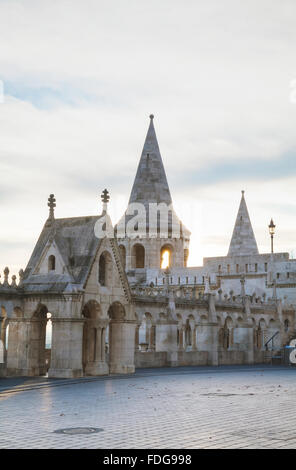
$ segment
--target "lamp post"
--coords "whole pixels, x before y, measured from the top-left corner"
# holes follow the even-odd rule
[[[268,227],[269,227],[269,231],[271,238],[271,253],[275,252],[273,250],[273,237],[275,232],[275,228],[276,226],[273,221],[273,219],[271,219],[270,223]]]

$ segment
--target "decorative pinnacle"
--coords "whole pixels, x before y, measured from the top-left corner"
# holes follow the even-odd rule
[[[54,219],[54,209],[56,206],[56,200],[54,196],[54,194],[50,194],[49,198],[48,199],[49,215],[49,219]]]
[[[151,113],[149,117],[152,121],[154,119],[154,115],[152,114]]]
[[[104,189],[104,190],[101,195],[102,202],[104,203],[108,203],[110,199],[109,193],[107,189]]]
[[[241,190],[242,196],[244,196],[245,190]]]
[[[110,197],[109,193],[107,189],[104,189],[104,190],[101,195],[101,199],[103,203],[103,214],[106,214],[107,212],[107,205],[110,199]]]

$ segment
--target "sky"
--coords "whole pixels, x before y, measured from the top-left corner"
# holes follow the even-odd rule
[[[149,114],[154,113],[154,123],[176,212],[191,232],[189,266],[201,265],[203,257],[226,255],[243,189],[260,253],[270,251],[268,227],[271,216],[276,224],[275,251],[285,251],[296,257],[296,54],[296,2],[292,0],[250,0],[243,2],[228,0],[156,0],[0,0],[0,77],[3,95],[0,99],[0,272],[8,265],[12,274],[25,267],[48,214],[47,199],[52,192],[57,198],[56,217],[69,217],[101,213],[100,193],[105,187],[111,192],[109,211],[114,222],[118,221],[126,207],[149,123]]]

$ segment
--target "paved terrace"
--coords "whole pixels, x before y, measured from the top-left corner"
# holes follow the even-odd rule
[[[135,375],[63,380],[40,378],[0,378],[0,448],[115,448],[119,449],[132,448],[188,448],[296,448],[296,409],[295,405],[296,387],[296,367],[245,366],[197,367],[154,369],[138,369]],[[55,433],[59,428],[96,427],[104,430],[94,434],[80,434],[68,435]]]

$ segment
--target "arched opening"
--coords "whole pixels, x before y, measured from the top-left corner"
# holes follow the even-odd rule
[[[152,322],[152,318],[151,314],[146,312],[142,320],[141,324],[139,328],[139,345],[142,352],[149,351],[154,351],[155,349],[155,326]]]
[[[120,245],[119,248],[120,255],[122,264],[124,269],[126,268],[126,250],[124,245]]]
[[[105,363],[105,347],[106,324],[102,321],[100,321],[102,315],[101,308],[97,301],[93,300],[89,300],[82,309],[82,314],[85,319],[83,330],[83,370],[85,375],[95,375],[99,372],[98,367],[98,363]]]
[[[264,319],[260,319],[258,328],[257,332],[258,340],[257,338],[258,349],[262,350],[264,347],[266,336],[266,323]]]
[[[223,347],[225,350],[229,350],[231,348],[232,344],[233,324],[231,317],[227,317],[225,320],[223,330]]]
[[[31,324],[31,334],[30,339],[32,366],[34,375],[46,375],[50,366],[52,336],[52,326],[51,315],[45,305],[40,304],[32,317]]]
[[[161,248],[160,257],[160,267],[161,269],[165,269],[171,267],[172,263],[172,256],[173,250],[171,246],[172,245],[165,245]]]
[[[140,244],[137,244],[133,246],[132,251],[132,267],[135,268],[144,268],[145,266],[145,250],[144,246]]]
[[[98,272],[98,280],[101,286],[104,286],[109,287],[112,283],[112,259],[110,253],[106,251],[100,255],[99,261]]]
[[[56,266],[56,259],[54,255],[50,255],[48,259],[48,271],[54,271]]]
[[[287,319],[285,319],[284,324],[284,330],[286,334],[289,330],[289,320]]]
[[[53,316],[48,311],[47,316],[46,328],[45,339],[45,360],[46,370],[47,374],[50,367],[51,354],[52,340],[52,322],[51,317]]]
[[[185,331],[185,336],[186,350],[191,350],[192,348],[192,329],[190,324],[190,320],[188,319],[186,320]]]
[[[1,310],[0,317],[1,315],[0,334],[0,364],[5,363],[6,363],[7,356],[8,338],[9,331],[9,327],[6,310],[5,307],[1,306]]]

